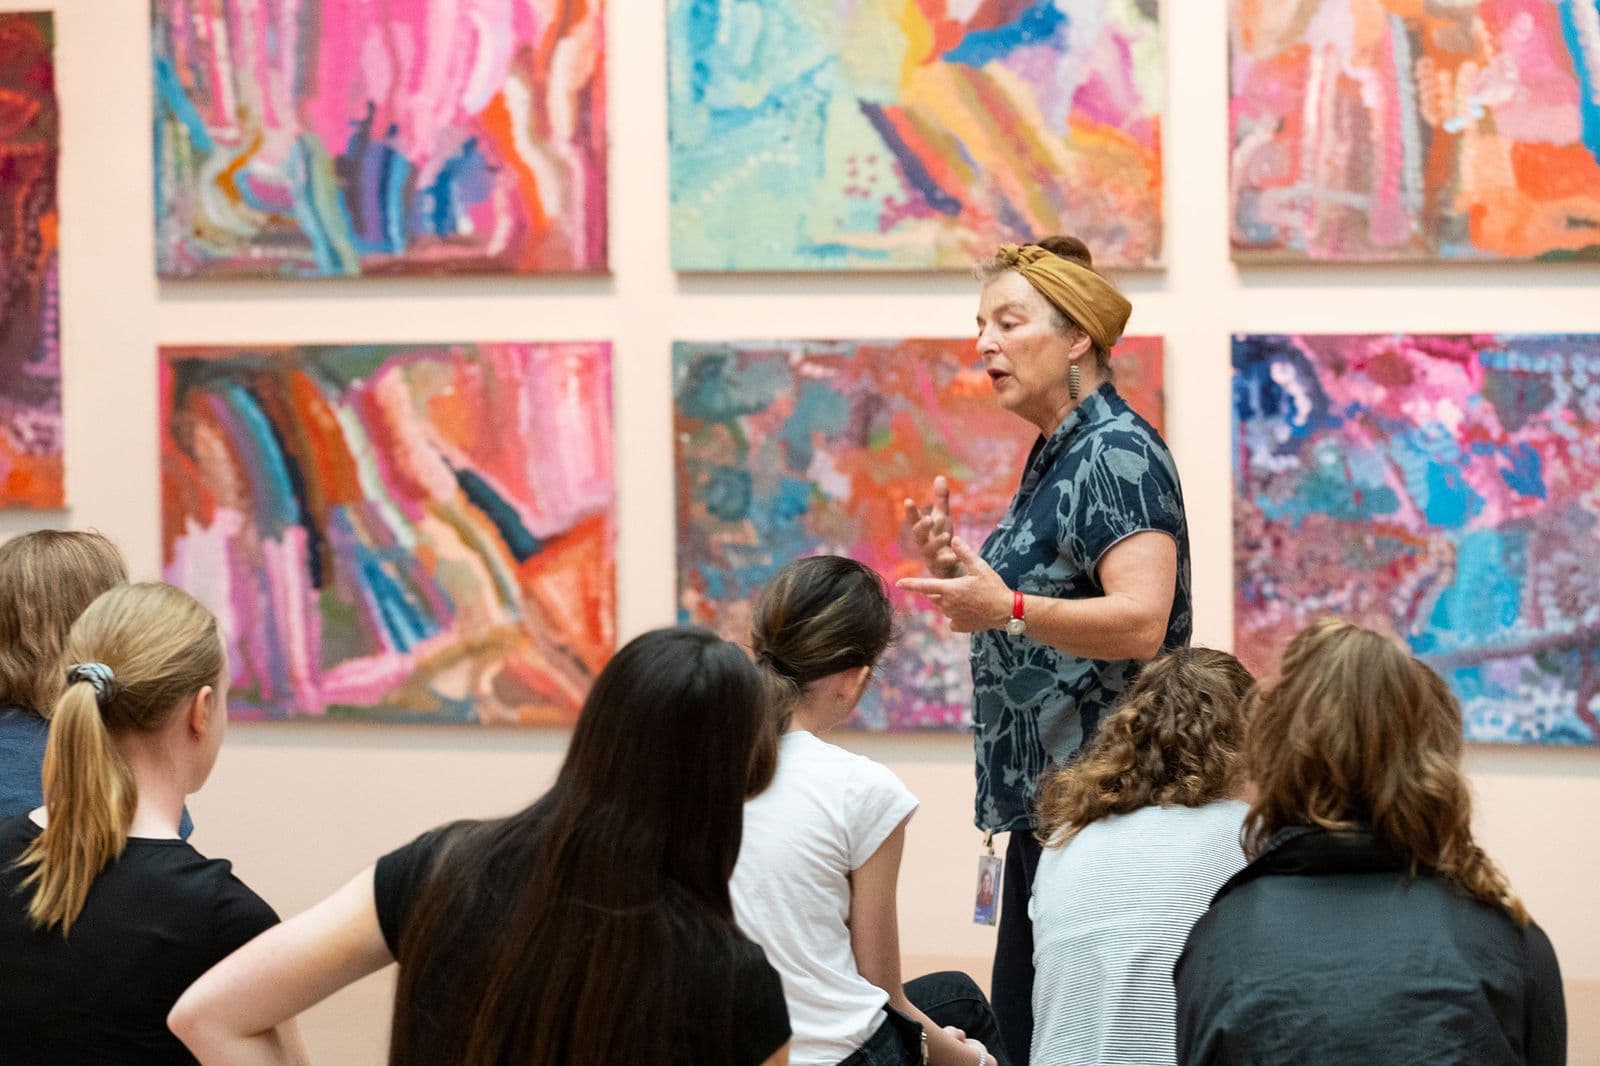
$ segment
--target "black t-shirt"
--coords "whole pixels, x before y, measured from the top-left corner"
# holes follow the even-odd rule
[[[711,950],[729,952],[736,979],[734,1010],[734,1061],[741,1066],[759,1066],[790,1039],[791,1031],[779,973],[767,962],[761,947],[733,931],[726,942]],[[381,930],[392,955],[405,966],[400,947],[408,918],[442,848],[447,844],[451,833],[464,824],[433,830],[377,860],[374,881],[375,904]],[[682,1028],[672,1036],[685,1062],[717,1061],[722,1049],[697,1046],[708,1038],[696,1025],[696,1010],[685,1010]],[[492,886],[477,898],[506,900],[514,894]],[[496,921],[494,914],[473,915],[473,925],[494,927]],[[491,863],[484,866],[484,876],[492,878],[501,867]],[[617,1011],[627,1011],[626,998],[618,998]],[[693,995],[700,985],[688,981],[688,994]],[[473,980],[472,975],[461,973],[459,980]]]
[[[33,892],[18,889],[28,872],[13,865],[42,829],[25,816],[0,820],[0,1063],[75,1066],[92,1063],[141,1064],[194,1063],[194,1059],[166,1027],[166,1016],[182,992],[211,966],[279,920],[271,908],[232,874],[229,861],[207,859],[182,840],[130,838],[123,853],[97,876],[68,937],[34,928],[25,913]]]

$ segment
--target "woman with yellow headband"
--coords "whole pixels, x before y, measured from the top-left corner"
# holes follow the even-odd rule
[[[1030,245],[1005,245],[978,270],[984,284],[977,318],[979,351],[1001,406],[1036,426],[1040,432],[1008,512],[977,552],[955,534],[946,478],[934,479],[932,506],[925,511],[906,500],[907,521],[932,577],[901,580],[899,587],[929,596],[959,632],[971,633],[977,783],[976,824],[984,831],[1010,833],[1002,884],[1002,908],[991,992],[1011,1063],[1028,1063],[1032,1024],[1033,941],[1028,902],[1041,848],[1034,834],[1038,781],[1092,740],[1098,724],[1148,661],[1164,649],[1188,644],[1191,628],[1188,534],[1177,470],[1164,440],[1116,393],[1109,358],[1131,314],[1131,304],[1093,266],[1088,248],[1072,237],[1051,237]]]

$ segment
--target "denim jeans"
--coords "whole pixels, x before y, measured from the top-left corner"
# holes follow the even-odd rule
[[[993,1007],[1011,1066],[1028,1066],[1033,1028],[1032,998],[1034,978],[1033,953],[1033,933],[1028,907],[1042,848],[1030,829],[1019,829],[1009,834],[1002,888],[1002,902],[991,985]]]
[[[904,985],[906,997],[938,1026],[957,1026],[970,1037],[985,1044],[998,1066],[1009,1066],[1004,1050],[999,1045],[999,1033],[993,1012],[981,989],[964,973],[946,971],[915,978]],[[923,1062],[920,1024],[886,1006],[887,1020],[855,1053],[843,1061],[840,1066],[919,1066]]]

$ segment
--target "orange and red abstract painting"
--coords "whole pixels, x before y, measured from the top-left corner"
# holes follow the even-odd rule
[[[1600,259],[1600,2],[1589,0],[1231,0],[1233,247],[1237,258],[1351,261],[1411,260]]]
[[[54,85],[52,16],[47,13],[0,14],[0,506],[52,508],[64,505],[59,327],[57,179],[59,148],[59,117]]]
[[[893,589],[894,580],[922,572],[904,527],[903,499],[928,500],[934,476],[944,474],[952,483],[952,510],[961,534],[978,544],[1002,517],[1019,483],[1037,429],[999,407],[970,339],[678,343],[674,359],[679,620],[715,628],[731,641],[748,642],[751,608],[763,585],[781,566],[795,558],[826,553],[846,555],[875,568],[889,583],[902,631],[857,713],[858,726],[895,732],[969,727],[971,690],[966,641],[951,634],[944,618],[923,599]],[[1125,338],[1112,357],[1118,387],[1134,408],[1159,428],[1161,419],[1162,342],[1157,338]]]
[[[194,592],[216,612],[228,637],[233,674],[230,704],[234,717],[557,725],[572,723],[591,681],[615,647],[614,512],[609,346],[601,342],[162,350],[164,567],[166,579]]]
[[[964,269],[999,245],[1056,233],[1076,234],[1110,267],[1157,265],[1162,239],[1162,59],[1158,0],[750,0],[737,4],[669,0],[668,19],[673,264],[682,270],[885,270]]]

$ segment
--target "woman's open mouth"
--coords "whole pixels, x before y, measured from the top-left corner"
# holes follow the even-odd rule
[[[989,368],[987,373],[991,380],[992,385],[997,389],[1001,387],[1005,381],[1009,380],[1013,376],[1004,371],[992,368]]]

